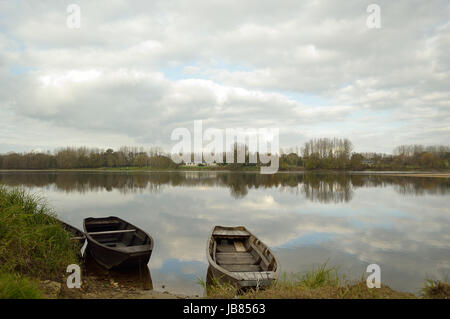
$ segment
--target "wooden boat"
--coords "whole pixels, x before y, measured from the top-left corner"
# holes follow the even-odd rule
[[[86,238],[85,233],[80,230],[77,228],[62,221],[60,221],[63,227],[66,231],[70,233],[72,241],[73,240],[75,240],[79,242],[80,247],[82,247],[84,245]]]
[[[153,248],[153,240],[151,236],[144,231],[133,225],[117,217],[111,217],[101,218],[88,218],[84,219],[84,229],[88,242],[87,248],[94,259],[100,264],[108,269],[120,266],[129,265],[146,265],[149,261]]]
[[[210,267],[210,274],[216,278],[223,282],[228,282],[240,288],[253,287],[262,287],[270,285],[273,281],[277,279],[279,271],[277,259],[269,248],[243,226],[232,227],[214,226],[207,244],[207,256]]]

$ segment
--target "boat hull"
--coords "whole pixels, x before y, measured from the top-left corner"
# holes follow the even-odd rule
[[[233,227],[215,226],[212,231],[207,244],[207,256],[209,265],[207,282],[211,282],[218,281],[222,283],[230,283],[240,289],[249,288],[263,288],[272,284],[278,277],[278,262],[275,256],[270,249],[244,227],[240,226]],[[211,280],[210,276],[216,280]]]
[[[151,236],[144,231],[129,223],[117,217],[112,216],[104,218],[88,218],[84,220],[84,228],[88,244],[87,248],[92,256],[99,264],[108,269],[119,267],[123,267],[137,265],[145,265],[149,263],[153,248],[153,240]]]
[[[78,242],[81,248],[83,246],[86,240],[86,236],[85,236],[84,232],[75,227],[64,222],[60,221],[60,222],[63,226],[63,228],[73,236]]]
[[[151,257],[152,251],[147,251],[149,252],[132,255],[125,253],[118,252],[107,249],[98,244],[94,241],[89,241],[88,239],[88,244],[87,248],[92,256],[99,264],[108,269],[119,267],[125,267],[137,265],[147,265]]]

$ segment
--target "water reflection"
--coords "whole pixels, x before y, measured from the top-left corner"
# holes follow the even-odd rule
[[[349,279],[361,278],[368,264],[375,263],[381,265],[383,282],[397,289],[416,293],[422,286],[425,278],[443,279],[450,274],[450,215],[448,207],[450,190],[450,180],[443,178],[418,178],[375,175],[371,176],[340,174],[327,175],[313,174],[291,174],[261,175],[254,173],[193,172],[153,173],[60,172],[1,172],[0,182],[12,186],[25,186],[46,197],[62,220],[82,229],[82,220],[87,217],[118,216],[148,232],[156,242],[149,265],[154,289],[183,294],[203,294],[203,288],[197,284],[198,278],[204,279],[207,273],[206,244],[209,233],[214,225],[244,225],[274,250],[280,262],[281,271],[298,272],[310,270],[313,265],[328,260],[331,266],[339,265]]]
[[[147,265],[138,265],[116,268],[108,270],[96,262],[90,253],[88,248],[86,249],[83,255],[83,274],[99,281],[106,281],[108,284],[111,279],[120,286],[127,288],[141,288],[147,290],[152,290],[153,288],[152,280],[150,270]]]
[[[313,173],[301,174],[283,173],[271,175],[264,175],[252,173],[196,172],[137,172],[133,173],[107,172],[0,172],[0,183],[12,186],[24,185],[31,187],[54,187],[59,191],[80,193],[117,190],[123,194],[149,192],[157,194],[163,192],[164,188],[171,187],[225,187],[229,189],[231,196],[237,199],[245,198],[250,190],[257,189],[278,188],[283,191],[301,195],[314,202],[329,203],[347,202],[352,200],[354,193],[358,188],[394,186],[394,190],[403,195],[448,195],[450,191],[450,178],[437,178],[371,175],[329,174],[317,174]]]

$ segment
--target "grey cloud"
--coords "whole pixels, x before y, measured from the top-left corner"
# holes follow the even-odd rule
[[[192,125],[193,119],[204,119],[217,126],[282,126],[286,132],[298,132],[296,136],[286,136],[282,144],[302,143],[304,137],[317,137],[318,132],[336,132],[354,140],[357,150],[373,143],[372,135],[384,143],[375,151],[390,151],[394,145],[390,136],[397,135],[396,143],[410,143],[412,139],[442,143],[448,142],[449,74],[449,6],[447,1],[378,1],[381,7],[382,29],[374,30],[366,28],[366,4],[356,1],[337,2],[331,1],[287,1],[282,4],[268,0],[243,2],[225,1],[168,1],[136,2],[131,6],[122,1],[95,2],[79,1],[82,12],[82,29],[67,30],[65,6],[57,1],[38,3],[30,1],[1,3],[2,23],[0,34],[0,106],[18,118],[17,128],[4,133],[11,136],[19,133],[25,118],[92,134],[116,134],[139,143],[167,143],[172,127]],[[97,80],[79,82],[68,80],[62,85],[42,89],[40,78],[53,76],[64,78],[74,72],[86,72],[91,70],[102,73]],[[326,108],[291,100],[284,92],[319,96],[328,102]],[[378,128],[386,125],[386,117],[372,115],[379,111],[391,113],[389,133],[380,132]],[[13,65],[30,69],[17,75],[11,72]],[[167,75],[168,70],[175,70],[175,80]],[[337,123],[346,123],[346,129],[337,129]],[[362,126],[365,117],[370,125]],[[5,143],[14,144],[5,136]]]

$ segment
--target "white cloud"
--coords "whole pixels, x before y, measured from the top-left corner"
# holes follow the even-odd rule
[[[366,28],[366,4],[356,1],[341,3],[330,1],[285,1],[282,6],[276,1],[195,1],[138,1],[132,6],[119,0],[99,2],[79,1],[82,16],[82,29],[67,29],[65,7],[58,1],[39,2],[1,2],[2,24],[0,31],[0,108],[9,115],[0,118],[5,148],[0,145],[0,151],[14,150],[14,144],[36,148],[35,142],[27,139],[25,123],[31,120],[41,123],[35,127],[62,132],[52,142],[62,145],[68,144],[67,136],[73,132],[96,139],[109,134],[120,137],[111,140],[111,144],[126,141],[147,144],[168,144],[172,127],[191,126],[194,119],[203,119],[211,125],[222,127],[280,126],[283,132],[297,133],[281,135],[281,146],[301,144],[305,138],[335,134],[350,138],[359,151],[370,145],[374,151],[390,151],[398,143],[446,143],[449,139],[449,66],[450,24],[448,20],[449,4],[445,1],[416,2],[402,1],[381,1],[382,29],[374,30]],[[324,102],[311,101],[310,96],[315,96]],[[39,145],[54,144],[42,139]]]

